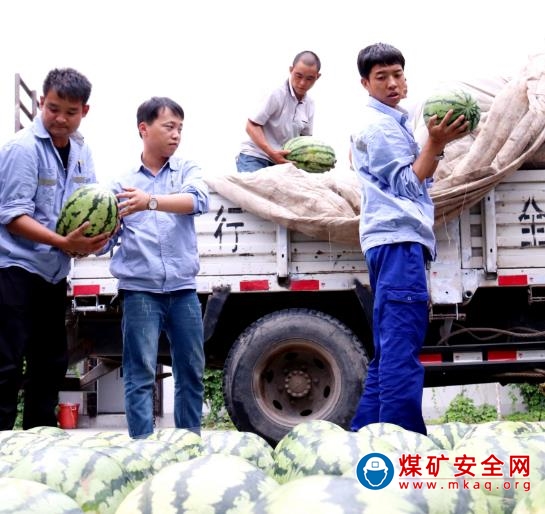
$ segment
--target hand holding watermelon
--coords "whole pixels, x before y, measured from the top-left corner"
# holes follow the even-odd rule
[[[57,221],[56,232],[66,238],[68,242],[64,251],[72,257],[82,257],[100,250],[115,231],[118,224],[118,213],[117,200],[114,193],[95,184],[89,184],[81,187],[70,196],[64,205]]]
[[[439,122],[444,119],[449,111],[452,110],[452,115],[447,120],[447,124],[455,121],[461,114],[468,123],[469,132],[474,131],[480,120],[480,107],[473,97],[467,92],[461,89],[451,91],[435,93],[428,98],[424,104],[423,115],[424,120],[427,126],[432,116],[436,115]]]

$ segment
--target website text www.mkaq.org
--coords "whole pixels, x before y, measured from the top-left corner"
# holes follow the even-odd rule
[[[529,491],[531,486],[529,478],[530,474],[530,455],[510,455],[507,463],[491,453],[483,461],[464,454],[451,458],[443,454],[435,455],[422,455],[402,454],[398,460],[399,468],[397,480],[399,489],[447,489],[451,490],[472,489],[480,489],[488,491],[515,490]],[[450,462],[452,475],[441,470],[441,465],[445,462]]]

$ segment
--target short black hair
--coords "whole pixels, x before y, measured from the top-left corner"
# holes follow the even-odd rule
[[[361,50],[358,55],[357,64],[360,77],[368,79],[372,69],[376,65],[388,65],[400,64],[404,70],[405,64],[405,59],[400,50],[391,45],[383,43],[375,43],[377,44],[370,45]]]
[[[295,57],[292,64],[294,66],[300,61],[301,61],[308,66],[316,66],[319,73],[321,66],[321,62],[317,54],[312,51],[308,50],[303,51],[298,53]]]
[[[49,91],[54,90],[61,99],[67,99],[73,101],[81,101],[83,105],[86,105],[90,97],[92,86],[90,82],[84,75],[72,68],[55,68],[48,73],[43,84],[43,95],[46,97]]]
[[[167,97],[151,97],[150,99],[144,102],[138,107],[137,114],[137,126],[142,122],[149,124],[153,123],[159,116],[163,109],[168,108],[178,117],[183,120],[184,118],[184,112],[181,106],[173,100]]]

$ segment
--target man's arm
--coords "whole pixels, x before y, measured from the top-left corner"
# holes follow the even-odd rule
[[[90,222],[86,222],[81,226],[65,236],[60,235],[46,227],[31,217],[25,214],[16,217],[11,222],[6,225],[7,230],[11,233],[39,243],[46,244],[60,249],[68,254],[89,254],[97,252],[105,246],[110,234],[101,234],[91,237],[83,235]]]
[[[437,124],[437,116],[433,116],[428,123],[429,136],[418,157],[415,161],[412,167],[415,174],[421,182],[433,176],[439,162],[438,157],[443,154],[445,146],[450,142],[465,136],[468,132],[469,122],[465,121],[464,115],[460,116],[450,124],[449,123],[454,111],[450,110],[441,121]]]
[[[254,143],[269,156],[271,161],[277,164],[281,164],[290,162],[284,158],[290,152],[283,150],[274,150],[268,143],[265,136],[264,131],[262,126],[248,119],[246,126],[246,131]]]

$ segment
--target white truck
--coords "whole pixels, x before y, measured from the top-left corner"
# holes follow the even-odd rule
[[[251,213],[213,191],[209,213],[197,218],[201,268],[197,281],[205,328],[205,350],[208,367],[223,369],[225,404],[238,429],[257,433],[274,443],[293,426],[306,419],[320,418],[346,425],[356,407],[369,360],[372,356],[372,297],[363,256],[357,244],[342,244],[310,237]],[[545,169],[519,169],[481,196],[449,223],[439,223],[436,231],[438,256],[427,272],[431,298],[429,331],[420,357],[426,369],[425,386],[456,385],[495,382],[545,382]],[[69,279],[67,318],[71,363],[94,360],[96,364],[76,380],[75,389],[90,390],[98,377],[121,365],[120,311],[116,281],[109,272],[109,255],[75,260]],[[481,140],[462,152],[472,155],[486,173],[492,160],[504,163],[507,154],[522,166],[522,153],[540,145],[545,149],[544,101],[545,81],[535,79],[545,75],[545,65],[539,59],[529,64],[527,74],[508,83],[497,96],[488,113],[500,123],[486,125]],[[21,118],[32,119],[37,111],[37,95],[16,75],[15,85],[15,131],[23,126]],[[171,363],[167,343],[161,341],[159,365]],[[449,196],[441,208],[449,210]],[[465,188],[460,196],[465,203]]]
[[[197,287],[203,310],[207,366],[224,369],[224,394],[226,407],[235,425],[241,430],[256,432],[274,443],[296,423],[318,417],[346,425],[354,412],[372,352],[372,299],[364,260],[359,247],[314,239],[247,212],[213,191],[209,213],[196,218],[201,264]],[[438,258],[428,269],[431,298],[429,333],[420,357],[426,370],[426,386],[484,383],[545,382],[545,170],[519,170],[489,192],[481,202],[437,229]],[[68,322],[72,360],[93,356],[100,364],[79,380],[84,387],[103,372],[121,364],[120,314],[115,279],[109,274],[109,255],[75,260],[69,279]],[[162,340],[159,363],[169,365],[170,359],[167,343]]]

